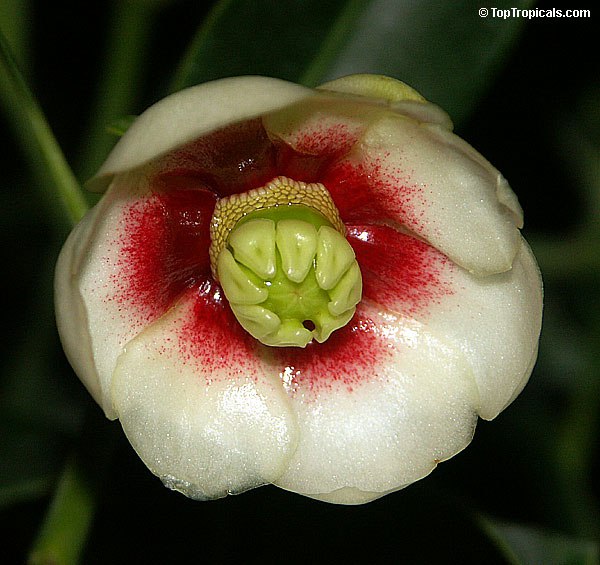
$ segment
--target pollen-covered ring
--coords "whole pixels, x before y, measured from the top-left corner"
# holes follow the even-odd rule
[[[221,252],[225,248],[230,232],[246,214],[260,210],[279,206],[302,205],[313,209],[322,214],[338,232],[345,236],[345,228],[338,211],[327,189],[321,183],[306,183],[279,176],[271,181],[265,186],[218,200],[214,210],[210,228],[211,244],[209,250],[210,264],[213,277],[218,281],[217,260]]]

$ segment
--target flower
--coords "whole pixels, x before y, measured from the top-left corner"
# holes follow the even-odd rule
[[[89,187],[107,192],[69,236],[55,270],[57,320],[64,348],[73,368],[110,419],[119,418],[129,440],[144,462],[166,485],[196,499],[216,498],[268,483],[321,500],[347,504],[365,503],[415,482],[470,443],[478,417],[492,419],[514,400],[527,382],[536,358],[542,307],[541,279],[535,259],[519,231],[523,213],[505,178],[474,149],[451,132],[449,116],[403,83],[380,76],[354,75],[311,89],[265,77],[238,77],[202,84],[167,97],[141,115],[118,143]]]

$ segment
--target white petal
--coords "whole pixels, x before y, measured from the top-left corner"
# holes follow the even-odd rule
[[[529,378],[536,356],[542,316],[542,283],[538,267],[526,242],[522,239],[511,270],[504,273],[485,276],[477,276],[453,264],[436,250],[409,236],[399,233],[392,244],[389,227],[375,227],[369,233],[371,243],[360,246],[361,228],[350,228],[349,232],[356,249],[357,256],[362,265],[366,296],[389,310],[416,320],[424,325],[429,333],[460,350],[471,366],[481,399],[479,414],[482,418],[492,419],[517,396]]]
[[[86,307],[77,282],[79,272],[86,257],[87,246],[92,233],[101,216],[102,207],[98,206],[89,211],[70,234],[61,251],[56,265],[54,286],[55,296],[55,314],[60,337],[65,353],[75,372],[98,404],[104,408],[107,416],[112,419],[116,417],[109,404],[104,402],[101,381],[95,365],[92,340],[88,329],[89,325]]]
[[[97,174],[89,183],[91,190],[103,191],[114,174],[135,168],[187,142],[225,126],[277,110],[315,94],[313,90],[278,79],[254,76],[246,76],[222,79],[191,87],[164,98],[149,108],[136,120],[117,144]]]
[[[116,418],[109,396],[110,380],[118,356],[124,343],[136,333],[130,323],[131,319],[118,313],[119,305],[110,301],[106,286],[111,270],[106,258],[110,253],[108,249],[119,224],[121,206],[113,206],[120,199],[119,193],[127,192],[131,187],[131,201],[135,196],[141,179],[132,175],[126,175],[121,178],[121,191],[117,187],[104,197],[82,220],[71,233],[60,254],[55,273],[55,302],[57,323],[65,352],[75,371],[110,419]],[[113,250],[113,257],[119,253]],[[127,199],[123,199],[123,204],[127,204]]]
[[[490,176],[495,177],[496,187],[496,196],[498,200],[512,215],[513,222],[518,228],[522,228],[524,220],[523,215],[523,211],[516,195],[512,190],[506,179],[502,175],[492,164],[469,144],[461,138],[449,132],[443,131],[435,127],[429,129],[438,137],[440,142],[452,147],[480,165],[483,169],[487,170]]]
[[[56,298],[58,323],[67,355],[74,363],[74,368],[110,419],[116,417],[110,398],[111,381],[117,358],[121,353],[125,344],[171,305],[163,303],[159,312],[158,304],[165,300],[164,292],[168,285],[166,280],[157,280],[145,304],[140,303],[137,290],[144,277],[131,273],[127,255],[130,248],[144,259],[156,246],[164,245],[164,241],[132,241],[129,232],[136,222],[156,222],[158,218],[145,214],[152,211],[152,206],[144,207],[151,200],[143,198],[151,191],[143,170],[117,176],[109,191],[71,234],[61,254],[56,271]]]
[[[348,236],[362,271],[364,290],[362,295],[401,316],[413,318],[424,325],[430,333],[461,351],[471,365],[481,397],[480,416],[487,419],[495,417],[520,391],[529,378],[536,355],[542,315],[542,283],[536,262],[526,242],[522,238],[511,270],[503,273],[485,276],[474,275],[454,264],[440,252],[422,241],[406,234],[397,232],[390,226],[363,226],[348,226]]]
[[[403,224],[450,257],[455,262],[472,272],[486,274],[509,270],[519,247],[518,214],[516,196],[509,197],[506,182],[495,169],[468,145],[446,130],[433,125],[421,125],[409,119],[389,114],[375,123],[368,129],[346,161],[339,163],[337,167],[354,166],[370,179],[371,197],[382,205],[393,220]]]
[[[370,362],[368,348],[363,348],[346,367],[326,359],[312,367],[313,375],[304,373],[292,398],[300,432],[299,444],[287,472],[275,482],[278,486],[316,498],[349,504],[362,503],[403,487],[429,474],[439,462],[452,456],[464,448],[471,440],[476,420],[476,411],[479,401],[471,369],[462,355],[428,333],[425,327],[413,321],[385,314],[363,302],[359,307],[359,325],[370,323],[370,336],[380,347],[378,361]],[[344,383],[343,370],[357,373],[358,381],[349,386]],[[309,390],[302,378],[321,380]],[[302,364],[298,363],[295,368],[302,373]]]
[[[205,325],[197,322],[198,314],[194,309],[197,296],[191,291],[176,307],[130,342],[118,362],[113,382],[113,401],[124,430],[133,447],[152,472],[162,479],[167,486],[196,499],[217,498],[272,482],[281,474],[295,446],[296,429],[287,398],[277,375],[272,378],[265,374],[255,352],[245,349],[243,342],[232,343],[224,342],[228,331],[214,321]]]
[[[537,355],[542,316],[542,284],[538,266],[526,242],[523,238],[511,270],[505,273],[479,278],[458,268],[451,276],[456,293],[442,299],[439,304],[431,307],[426,325],[433,334],[455,344],[469,361],[474,373],[481,400],[479,415],[485,419],[493,419],[519,394],[527,382]]]

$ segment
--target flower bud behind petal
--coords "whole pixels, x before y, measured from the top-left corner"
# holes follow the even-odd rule
[[[346,94],[350,94],[372,98],[389,102],[413,101],[421,103],[427,103],[426,99],[416,91],[406,84],[398,80],[383,75],[361,74],[355,74],[324,83],[318,87],[321,90],[326,90]]]
[[[318,89],[349,95],[354,95],[384,102],[392,109],[401,114],[409,116],[417,121],[437,124],[451,131],[453,126],[449,117],[443,110],[431,103],[409,86],[402,82],[392,78],[380,75],[360,74],[355,74],[331,81],[319,86]]]

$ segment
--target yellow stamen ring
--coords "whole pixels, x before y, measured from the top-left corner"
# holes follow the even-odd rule
[[[259,210],[280,206],[301,205],[313,209],[323,215],[338,232],[345,236],[345,228],[338,211],[327,189],[321,183],[306,183],[290,179],[284,176],[279,176],[262,187],[238,194],[234,194],[217,201],[210,226],[211,243],[209,253],[212,275],[218,281],[217,260],[221,252],[226,246],[230,233],[240,220],[250,213]]]

